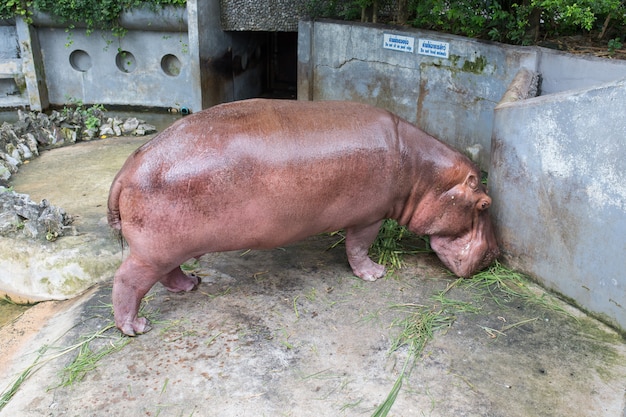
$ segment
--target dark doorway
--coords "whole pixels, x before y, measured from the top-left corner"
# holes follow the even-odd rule
[[[290,98],[295,99],[297,95],[297,46],[298,36],[297,32],[272,32],[268,34],[268,54],[266,86],[266,95],[278,98]]]

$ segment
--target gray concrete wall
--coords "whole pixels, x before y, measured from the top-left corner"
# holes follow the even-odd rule
[[[22,68],[22,60],[16,26],[14,20],[5,20],[0,22],[0,108],[7,107],[24,106],[28,104],[28,98]]]
[[[542,75],[542,83],[541,94],[543,95],[561,92],[574,89],[587,88],[626,77],[626,61],[601,58],[577,54],[576,55],[545,48],[534,48],[537,52],[537,58],[538,62],[537,69]]]
[[[186,32],[140,31],[131,30],[121,39],[114,38],[110,33],[95,30],[91,35],[87,35],[85,29],[73,29],[71,36],[66,33],[64,28],[42,26],[36,30],[41,46],[50,103],[59,105],[69,102],[68,98],[77,99],[85,103],[98,103],[106,105],[124,104],[134,106],[177,107],[185,106],[194,109],[199,109],[200,95],[193,90],[198,83],[192,76],[190,65],[189,40]],[[167,55],[171,62],[168,66],[161,65]]]
[[[493,109],[520,67],[527,66],[534,68],[536,63],[534,51],[523,48],[504,48],[500,45],[475,41],[460,37],[431,32],[365,24],[349,24],[331,21],[301,22],[299,34],[300,38],[299,65],[306,68],[307,79],[299,78],[299,99],[332,100],[344,99],[368,103],[387,109],[414,123],[427,132],[471,154],[484,168],[488,166]],[[416,53],[419,39],[448,43],[448,58],[428,56]],[[403,36],[414,40],[413,51],[400,51],[383,47],[386,34]]]
[[[494,201],[492,208],[505,261],[517,269],[528,273],[544,286],[566,296],[585,309],[626,331],[626,122],[621,111],[626,107],[626,80],[580,90],[573,90],[500,105],[495,110],[491,164],[489,172],[489,187]]]
[[[47,15],[35,14],[33,25],[26,25],[20,18],[16,23],[3,21],[0,29],[0,91],[5,93],[0,99],[0,107],[29,107],[34,110],[45,109],[49,104],[62,105],[71,100],[79,100],[87,104],[93,104],[177,108],[186,107],[194,111],[219,103],[257,95],[261,92],[264,67],[256,64],[254,53],[243,69],[238,51],[253,51],[266,40],[251,34],[229,34],[221,30],[219,0],[198,1],[188,0],[186,8],[168,7],[156,12],[149,9],[135,9],[121,15],[120,23],[128,31],[123,37],[116,37],[107,31],[94,31],[90,34],[77,21],[74,29],[67,31],[66,25]],[[13,45],[19,45],[19,56],[15,56]]]
[[[517,47],[433,32],[379,25],[351,23],[335,21],[302,21],[299,27],[298,97],[305,100],[344,99],[364,102],[388,109],[414,123],[427,132],[451,144],[475,159],[484,170],[488,168],[493,120],[493,111],[510,82],[521,67],[540,73],[544,81],[541,88],[544,94],[592,85],[626,76],[626,62],[613,60],[575,56],[535,47]],[[440,42],[447,45],[448,57],[435,57],[420,54],[418,48],[419,39]],[[385,48],[384,39],[386,34],[413,39],[415,48],[410,52]]]

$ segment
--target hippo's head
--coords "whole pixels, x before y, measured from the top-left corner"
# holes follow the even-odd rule
[[[490,218],[488,212],[483,212],[477,214],[470,230],[466,233],[458,237],[450,236],[430,236],[430,242],[431,246],[442,262],[456,275],[460,277],[469,277],[474,273],[490,265],[499,255],[499,251],[493,231]]]
[[[486,188],[480,183],[477,170],[472,170],[459,185],[459,182],[445,191],[437,193],[430,199],[428,207],[431,223],[426,227],[431,246],[442,262],[456,275],[460,277],[468,277],[474,273],[490,265],[499,254],[499,249],[495,237],[488,209],[491,204],[491,199],[487,194]]]

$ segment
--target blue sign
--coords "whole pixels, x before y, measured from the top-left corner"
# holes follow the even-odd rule
[[[449,58],[449,43],[445,42],[422,39],[419,39],[417,53],[419,54],[443,58]]]
[[[390,49],[398,51],[414,53],[414,48],[415,38],[405,36],[389,34],[384,34],[384,40],[383,47],[386,49]]]

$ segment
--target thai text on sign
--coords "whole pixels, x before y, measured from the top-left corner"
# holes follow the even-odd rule
[[[424,39],[419,39],[417,53],[419,54],[437,57],[445,58],[449,58],[449,43]]]
[[[383,47],[386,49],[391,49],[393,50],[412,53],[414,50],[415,38],[411,37],[398,35],[388,34],[384,34],[384,38]]]

